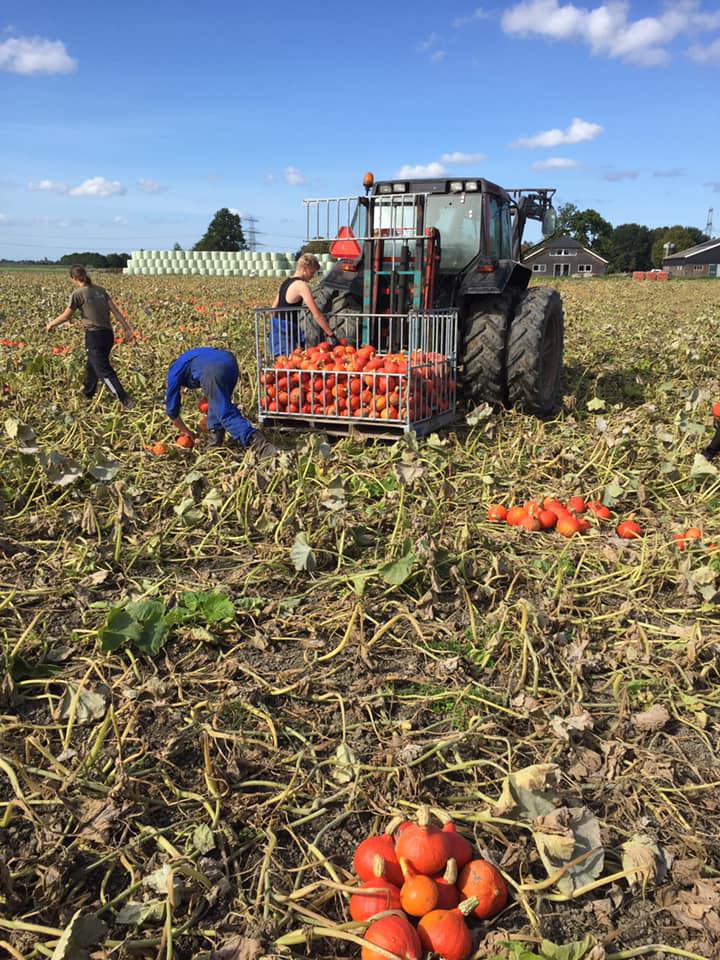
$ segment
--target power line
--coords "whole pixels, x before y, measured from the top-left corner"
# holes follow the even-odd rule
[[[255,251],[257,244],[257,233],[255,225],[258,223],[258,218],[253,216],[244,216],[244,222],[249,224],[246,240],[249,251]]]

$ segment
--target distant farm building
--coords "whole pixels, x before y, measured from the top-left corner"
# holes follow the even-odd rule
[[[671,276],[682,277],[713,277],[720,278],[720,239],[712,239],[682,251],[669,253],[663,260],[663,269],[669,272]]]
[[[556,277],[562,276],[579,277],[589,277],[605,274],[609,262],[571,237],[554,237],[541,243],[524,257],[524,263],[532,269],[533,274]]]

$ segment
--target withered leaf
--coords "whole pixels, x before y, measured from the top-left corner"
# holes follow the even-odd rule
[[[655,704],[647,710],[633,715],[632,720],[633,725],[639,730],[643,732],[651,732],[663,728],[670,719],[670,712],[661,704]]]
[[[642,834],[636,834],[628,841],[622,844],[622,859],[623,869],[631,871],[628,875],[628,881],[632,887],[641,886],[644,891],[648,883],[654,884],[659,883],[664,879],[666,872],[666,865],[664,857],[655,841],[649,836]]]

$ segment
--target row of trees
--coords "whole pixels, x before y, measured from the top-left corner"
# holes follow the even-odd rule
[[[130,254],[126,253],[112,253],[105,255],[95,252],[77,252],[62,256],[57,262],[60,265],[66,265],[71,266],[77,264],[87,267],[113,269],[124,268],[127,264],[130,258]]]
[[[709,239],[702,231],[695,227],[678,225],[659,227],[652,229],[637,223],[626,223],[614,227],[594,209],[581,210],[571,202],[558,207],[558,222],[555,236],[571,237],[608,260],[608,272],[626,272],[648,270],[654,267],[661,267],[666,244],[670,243],[676,251],[683,250]]]

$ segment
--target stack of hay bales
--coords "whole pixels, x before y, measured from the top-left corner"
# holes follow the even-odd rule
[[[234,276],[287,277],[293,274],[295,267],[295,255],[291,252],[280,253],[264,251],[216,252],[172,250],[168,251],[141,250],[133,252],[123,272],[130,275],[167,275]],[[327,271],[334,261],[329,254],[319,254],[318,258],[323,273]]]

